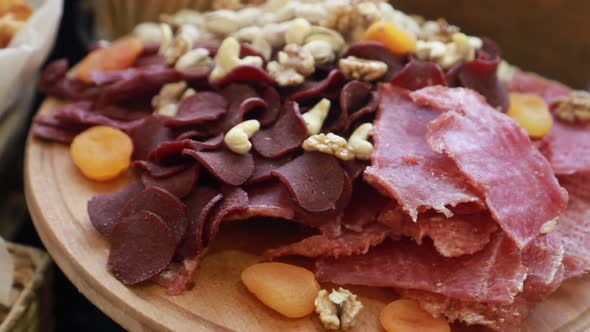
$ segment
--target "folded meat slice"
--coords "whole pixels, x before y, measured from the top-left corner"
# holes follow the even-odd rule
[[[416,105],[408,96],[407,91],[383,84],[380,88],[381,98],[376,119],[373,137],[375,146],[371,165],[365,171],[364,179],[384,194],[396,200],[402,206],[403,210],[411,216],[412,220],[417,221],[418,210],[426,210],[432,208],[449,217],[453,214],[446,206],[455,206],[460,203],[480,201],[479,199],[451,159],[447,155],[435,153],[428,145],[425,138],[427,124],[441,113],[430,108]]]
[[[336,259],[328,258],[319,259],[316,263],[316,273],[320,281],[329,282],[342,285],[361,285],[423,290],[459,300],[484,303],[511,304],[518,293],[522,291],[527,268],[523,265],[518,249],[513,242],[499,231],[490,243],[482,250],[472,255],[450,258],[440,256],[429,240],[418,246],[413,240],[388,241],[364,254]]]
[[[391,231],[388,227],[375,223],[368,226],[361,232],[356,232],[348,230],[342,232],[340,236],[335,238],[331,238],[325,235],[314,235],[297,242],[266,251],[262,256],[267,259],[270,259],[285,256],[326,257],[333,257],[337,258],[342,256],[361,255],[366,253],[371,248],[383,242],[387,237]]]
[[[520,248],[524,248],[541,233],[542,227],[547,223],[553,223],[567,204],[567,192],[559,184],[549,163],[532,144],[526,133],[516,122],[488,105],[482,97],[473,91],[461,88],[428,87],[412,93],[412,98],[420,105],[430,106],[445,112],[428,124],[427,141],[433,149],[452,158],[469,181],[481,192],[492,215],[499,225]]]
[[[448,219],[439,214],[427,214],[421,215],[416,223],[411,222],[406,216],[402,214],[396,206],[390,205],[381,212],[378,218],[379,222],[389,226],[391,230],[391,235],[411,237],[420,245],[426,236],[431,239],[435,248],[442,256],[449,257],[456,257],[475,253],[483,249],[490,241],[492,236],[498,229],[497,225],[488,213],[483,212],[465,215],[456,215]]]
[[[564,250],[556,233],[552,233],[546,236],[542,236],[535,240],[522,254],[524,264],[528,269],[528,274],[524,284],[523,292],[519,293],[511,304],[495,304],[461,300],[422,290],[403,289],[399,290],[402,297],[413,299],[419,302],[425,310],[436,316],[443,315],[451,321],[460,321],[470,325],[482,325],[497,331],[510,332],[521,331],[520,327],[534,305],[540,302],[559,287],[563,278],[563,268],[562,261]]]

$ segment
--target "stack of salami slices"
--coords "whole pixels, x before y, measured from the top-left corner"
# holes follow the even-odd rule
[[[334,64],[321,68],[300,87],[279,88],[261,67],[239,66],[219,81],[209,81],[209,71],[183,71],[168,67],[153,47],[147,47],[131,69],[94,75],[92,85],[67,76],[68,64],[61,60],[48,66],[41,80],[42,88],[51,95],[72,101],[52,115],[37,115],[33,131],[38,137],[68,143],[79,132],[94,125],[108,125],[126,131],[133,140],[135,181],[116,193],[96,195],[88,204],[89,219],[111,244],[108,269],[127,286],[154,280],[176,295],[189,287],[198,262],[216,236],[222,221],[264,217],[287,219],[313,230],[310,236],[263,253],[265,260],[294,255],[314,258],[317,277],[324,282],[394,288],[403,297],[416,299],[427,311],[459,321],[505,331],[517,329],[531,309],[559,287],[562,282],[590,270],[590,176],[590,127],[555,121],[552,133],[539,142],[532,142],[520,126],[502,112],[508,108],[508,90],[537,94],[551,104],[555,98],[571,94],[570,88],[518,70],[507,88],[495,76],[500,59],[496,51],[479,51],[475,60],[460,63],[444,73],[438,65],[410,58],[399,59],[378,42],[363,42],[350,45],[348,54],[386,62],[389,70],[383,82],[369,83],[346,79]],[[302,115],[324,97],[333,105],[322,130],[346,137],[361,123],[372,122],[374,150],[370,161],[343,161],[324,153],[303,151],[301,145],[308,135]],[[181,102],[175,118],[152,114],[150,102],[164,84],[185,81],[197,92]],[[252,151],[237,155],[224,146],[223,134],[245,119],[259,119],[262,129],[252,137]],[[217,44],[194,45],[205,48],[215,55]],[[254,54],[246,45],[242,47],[242,56]]]

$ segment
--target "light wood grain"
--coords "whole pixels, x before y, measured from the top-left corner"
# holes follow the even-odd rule
[[[27,201],[36,229],[50,254],[67,276],[89,300],[124,327],[133,331],[322,331],[321,325],[315,316],[302,319],[286,319],[268,309],[249,294],[238,278],[242,269],[257,261],[257,256],[264,248],[281,242],[290,227],[282,223],[240,222],[225,224],[210,254],[202,262],[195,278],[196,287],[180,296],[172,297],[166,295],[163,289],[155,285],[132,288],[125,287],[109,274],[106,268],[109,244],[93,229],[86,212],[86,201],[96,193],[112,191],[126,183],[127,177],[108,184],[91,182],[82,177],[71,161],[66,146],[45,142],[29,137],[26,154],[25,175]],[[527,321],[526,330],[538,332],[547,331],[585,331],[590,329],[590,277],[566,283],[555,295],[538,307]],[[365,307],[353,331],[379,331],[378,313],[385,304],[396,297],[390,289],[357,287],[352,290],[361,295]],[[58,105],[57,101],[49,99],[42,106],[41,113],[52,112]]]

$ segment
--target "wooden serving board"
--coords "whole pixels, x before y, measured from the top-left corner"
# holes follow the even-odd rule
[[[128,178],[124,178],[108,183],[91,182],[83,177],[72,163],[66,145],[43,142],[30,136],[27,145],[25,167],[26,197],[35,226],[49,253],[68,277],[88,299],[126,329],[136,331],[323,331],[322,327],[315,315],[300,319],[287,319],[267,308],[251,295],[240,281],[240,271],[257,261],[257,256],[263,249],[278,243],[288,235],[289,224],[262,222],[229,222],[224,226],[210,254],[204,258],[196,274],[194,289],[176,297],[166,295],[165,290],[155,285],[130,288],[124,286],[106,270],[109,245],[92,226],[86,212],[86,203],[94,194],[113,191],[125,184]],[[590,276],[567,283],[549,299],[540,305],[526,322],[525,331],[586,331],[590,329]],[[381,331],[377,315],[384,305],[396,297],[390,289],[356,287],[351,290],[360,295],[365,307],[352,331]],[[60,104],[56,100],[47,99],[39,112],[50,113]]]

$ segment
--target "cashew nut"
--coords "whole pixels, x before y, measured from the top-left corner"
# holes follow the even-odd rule
[[[331,103],[329,99],[324,98],[314,106],[308,111],[302,115],[307,127],[308,135],[315,135],[319,133],[328,114],[330,110]]]
[[[322,64],[329,63],[335,60],[335,53],[331,45],[327,42],[323,40],[314,40],[305,44],[305,45],[302,47],[312,55],[314,59],[316,64]]]
[[[311,31],[311,25],[306,19],[302,18],[298,18],[289,22],[286,34],[285,35],[285,40],[287,44],[295,44],[299,45],[303,44],[305,39]]]
[[[173,42],[174,36],[171,26],[169,24],[161,23],[160,26],[162,38],[159,50],[159,54],[164,55],[167,50],[171,47]]]
[[[248,56],[242,59],[239,58],[240,50],[240,43],[233,37],[229,37],[224,39],[219,48],[215,58],[216,65],[211,74],[211,79],[216,80],[224,76],[234,68],[240,65],[251,65],[262,66],[263,60],[257,56]]]
[[[236,38],[239,42],[252,42],[256,37],[261,35],[262,28],[255,26],[248,26],[250,27],[245,27],[233,33],[232,36]]]
[[[197,48],[187,52],[178,59],[175,65],[175,68],[181,70],[209,70],[212,64],[212,60],[209,56],[209,50],[202,48]]]
[[[363,160],[369,160],[374,148],[372,144],[368,140],[369,137],[374,126],[370,123],[365,123],[361,125],[353,132],[348,141],[349,146],[353,148],[356,159]]]
[[[145,44],[152,43],[161,43],[163,38],[162,31],[160,27],[157,23],[149,22],[144,22],[136,26],[133,31],[133,35],[139,39]]]
[[[272,55],[272,48],[266,39],[264,39],[262,35],[257,35],[253,40],[250,46],[257,51],[261,53],[266,60],[270,59]]]
[[[257,21],[260,17],[262,13],[260,9],[252,7],[247,7],[245,8],[240,10],[236,12],[237,20],[240,28],[241,27],[245,27],[255,25]]]
[[[188,88],[182,95],[180,99],[182,101],[191,96],[195,94],[197,92],[194,89],[190,88]]]
[[[252,146],[251,142],[249,140],[260,128],[260,123],[256,120],[247,120],[237,125],[232,128],[225,134],[224,141],[227,147],[232,151],[238,154],[245,154],[249,152]]]
[[[328,42],[332,47],[333,51],[339,52],[343,49],[346,44],[344,39],[341,34],[334,30],[327,28],[318,26],[314,26],[309,33],[305,39],[304,43],[306,44],[312,41],[317,40],[322,40]]]
[[[228,35],[232,33],[240,28],[240,24],[237,15],[234,11],[226,10],[219,10],[208,13],[204,17],[204,27],[210,32],[214,34],[224,36]]]

